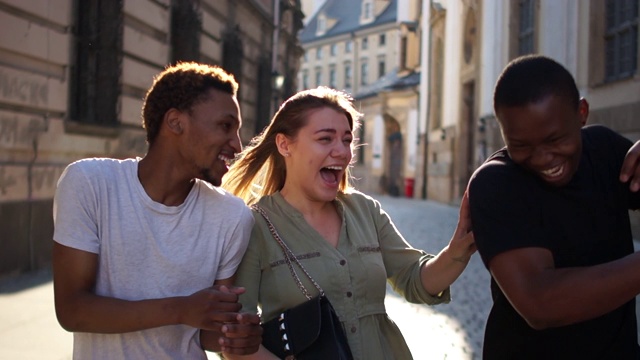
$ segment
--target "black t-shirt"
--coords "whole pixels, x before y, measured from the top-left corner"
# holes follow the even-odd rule
[[[471,180],[469,193],[474,234],[479,253],[485,265],[497,254],[517,248],[538,247],[549,249],[553,254],[556,267],[592,266],[621,258],[633,252],[633,247],[628,210],[640,208],[640,195],[629,192],[628,184],[622,184],[618,179],[624,156],[632,144],[629,140],[602,126],[594,125],[582,128],[583,151],[578,171],[567,185],[559,188],[549,186],[510,159],[505,148],[496,152],[475,172]],[[491,287],[494,303],[487,322],[483,351],[485,359],[636,359],[640,357],[637,341],[635,302],[631,301],[606,315],[572,325],[543,330],[535,330],[518,314],[492,278]]]

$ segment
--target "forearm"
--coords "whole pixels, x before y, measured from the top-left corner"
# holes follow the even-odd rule
[[[522,293],[519,298],[510,299],[524,318],[529,322],[532,327],[540,329],[567,325],[595,318],[614,310],[634,298],[640,291],[640,253],[636,253],[616,261],[591,267],[550,269],[532,281],[527,293]]]
[[[447,246],[436,256],[425,263],[421,269],[421,281],[424,288],[428,293],[435,296],[439,294],[451,285],[460,275],[464,270],[468,263],[468,259],[459,259],[452,256],[449,252],[449,246]]]
[[[105,333],[124,333],[180,323],[179,308],[180,298],[172,298],[136,301],[129,301],[99,296],[89,293],[83,293],[56,299],[56,312],[60,323],[67,331],[76,332]]]

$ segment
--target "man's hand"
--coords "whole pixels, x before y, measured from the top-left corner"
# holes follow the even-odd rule
[[[218,342],[221,346],[221,350],[226,354],[245,355],[254,353],[258,350],[261,343],[263,330],[260,324],[260,316],[253,314],[243,313],[236,316],[237,323],[227,323],[222,326],[222,332],[225,336],[219,338]]]
[[[620,180],[624,183],[630,181],[629,187],[632,192],[637,192],[640,188],[640,141],[638,141],[630,148],[624,160],[621,171],[620,176]]]
[[[212,330],[218,332],[222,332],[221,328],[224,324],[237,322],[238,312],[241,308],[241,304],[238,301],[238,295],[244,292],[244,288],[232,287],[224,285],[214,285],[183,298],[180,302],[180,308],[181,316],[179,320],[180,323],[205,330]]]

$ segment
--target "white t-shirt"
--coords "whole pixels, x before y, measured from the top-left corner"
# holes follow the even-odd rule
[[[54,200],[54,240],[63,245],[100,255],[95,293],[99,295],[128,300],[153,299],[188,295],[212,285],[215,280],[229,278],[234,274],[246,249],[253,224],[253,216],[242,200],[204,181],[196,180],[184,203],[178,206],[168,206],[155,202],[147,195],[138,178],[137,173],[139,159],[116,160],[103,158],[80,160],[68,166],[60,178]],[[174,325],[121,334],[74,333],[74,359],[207,359],[200,345],[198,329],[182,325]]]

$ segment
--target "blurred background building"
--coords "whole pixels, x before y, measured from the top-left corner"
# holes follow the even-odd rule
[[[298,0],[0,0],[0,276],[39,268],[49,265],[53,229],[52,202],[57,180],[67,164],[78,159],[92,156],[121,158],[143,156],[146,152],[145,133],[141,126],[141,102],[154,77],[167,65],[179,61],[198,61],[221,66],[232,73],[240,83],[239,98],[243,118],[242,139],[246,143],[269,122],[273,105],[292,94],[297,89],[296,76],[302,52],[296,36],[302,26],[303,14]]]

